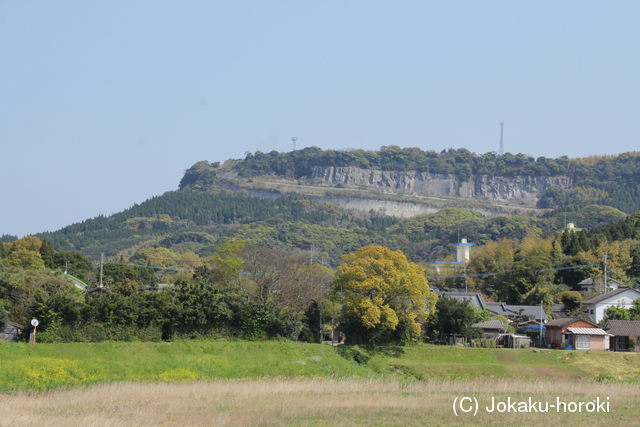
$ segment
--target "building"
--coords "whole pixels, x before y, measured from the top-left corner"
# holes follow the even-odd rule
[[[596,289],[596,284],[593,278],[588,278],[576,284],[571,286],[571,290],[579,292],[594,292]],[[623,286],[621,283],[611,279],[608,279],[608,285],[606,291],[609,292],[617,289]],[[602,289],[602,283],[600,283],[600,289]]]
[[[608,320],[603,329],[609,334],[614,335],[610,339],[610,351],[638,351],[640,336],[640,321],[614,320]]]
[[[599,322],[604,319],[606,309],[610,307],[615,307],[628,309],[632,308],[634,301],[640,297],[640,291],[632,288],[619,288],[617,289],[599,296],[583,302],[583,306],[586,312],[590,317],[593,322]]]
[[[610,335],[596,324],[584,317],[580,318],[562,318],[554,320],[546,324],[546,342],[553,348],[564,349],[587,350],[608,350],[610,345],[609,341]]]
[[[8,321],[7,326],[2,330],[0,330],[0,340],[3,340],[11,342],[16,341],[20,336],[25,327],[12,321]]]
[[[460,243],[455,244],[457,251],[457,263],[461,264],[465,264],[469,263],[470,259],[470,251],[472,246],[474,246],[473,243],[468,243],[466,239],[462,238]]]

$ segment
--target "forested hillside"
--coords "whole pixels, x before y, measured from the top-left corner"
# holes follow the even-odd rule
[[[640,199],[631,197],[638,190],[637,153],[581,159],[535,159],[522,155],[475,154],[463,149],[437,152],[390,146],[377,151],[326,151],[313,147],[288,153],[248,153],[244,160],[228,161],[223,165],[198,162],[186,171],[180,183],[180,190],[166,192],[109,217],[101,216],[68,226],[58,231],[37,234],[59,250],[79,250],[96,261],[103,251],[108,257],[134,259],[140,250],[161,247],[180,253],[192,252],[200,256],[209,256],[227,239],[237,237],[252,243],[266,245],[286,251],[301,250],[308,251],[328,265],[336,266],[341,256],[364,245],[381,244],[393,249],[402,248],[413,260],[428,262],[450,256],[458,239],[464,237],[478,245],[504,238],[522,240],[526,235],[545,236],[556,234],[570,222],[587,231],[626,217],[624,213],[612,206],[622,205],[627,212]],[[265,197],[251,197],[247,191],[230,190],[225,175],[236,174],[248,180],[271,175],[302,178],[308,175],[313,167],[322,165],[353,166],[365,168],[430,171],[439,173],[516,175],[520,174],[569,175],[580,185],[570,190],[552,187],[540,201],[542,205],[557,208],[538,214],[486,217],[477,211],[441,206],[439,212],[407,218],[392,217],[378,211],[362,212],[343,209],[339,206],[304,194],[271,192]],[[595,200],[607,203],[588,203]]]
[[[289,152],[247,153],[245,159],[238,161],[229,161],[223,165],[200,162],[188,170],[180,184],[180,188],[193,187],[201,188],[209,186],[217,180],[220,171],[232,171],[242,177],[252,177],[270,175],[299,179],[310,179],[314,167],[344,167],[351,166],[363,169],[395,171],[411,171],[454,175],[463,183],[475,175],[482,175],[512,177],[519,176],[565,176],[573,179],[573,188],[565,189],[557,186],[549,188],[538,203],[539,208],[554,208],[564,206],[584,206],[592,204],[609,205],[629,214],[640,209],[640,152],[633,152],[612,156],[591,156],[584,158],[571,158],[563,157],[555,159],[541,157],[535,158],[520,153],[515,155],[508,153],[499,156],[494,152],[478,154],[465,149],[451,149],[440,152],[426,151],[419,148],[401,148],[397,146],[386,146],[377,151],[353,150],[349,151],[325,150],[315,147]]]
[[[392,258],[396,266],[385,273],[392,279],[408,268],[419,287],[412,290],[429,296],[435,302],[428,288],[448,289],[469,286],[491,298],[513,304],[538,304],[543,300],[546,311],[566,298],[581,299],[570,293],[568,287],[592,276],[602,289],[603,258],[608,255],[608,277],[637,288],[640,277],[640,214],[629,215],[610,205],[586,203],[594,198],[607,199],[614,184],[633,192],[631,172],[611,171],[607,182],[573,176],[584,185],[559,192],[553,189],[542,201],[555,209],[504,210],[500,216],[485,216],[481,203],[472,209],[461,208],[454,200],[443,199],[428,213],[406,217],[385,215],[384,210],[345,209],[327,197],[302,193],[303,186],[289,184],[290,194],[248,186],[258,197],[253,196],[237,182],[265,182],[276,173],[296,176],[296,162],[291,163],[292,169],[247,168],[251,161],[230,161],[223,165],[198,162],[186,171],[178,189],[150,199],[114,215],[96,217],[58,230],[18,239],[4,235],[0,250],[0,310],[10,311],[12,319],[23,323],[34,317],[40,317],[44,340],[55,341],[147,340],[218,336],[320,340],[320,321],[349,330],[353,342],[429,340],[447,319],[430,317],[419,320],[386,317],[390,307],[375,307],[376,301],[359,301],[375,313],[360,318],[356,312],[341,312],[343,292],[362,276],[361,266],[387,266]],[[583,168],[628,165],[629,157],[583,159],[529,160],[523,156],[507,165],[512,173],[522,173],[525,164],[550,174],[560,165]],[[417,167],[421,159],[435,159],[430,167],[456,167],[456,151],[433,154],[389,147],[378,153],[377,167],[394,167],[392,154],[413,153],[410,167]],[[435,269],[433,262],[455,260],[455,245],[463,237],[474,244],[470,263],[461,271],[446,263]],[[63,270],[96,287],[100,272],[93,264],[103,252],[107,258],[101,275],[105,290],[95,295],[79,289],[62,274]],[[297,152],[247,155],[251,159],[273,157],[274,167],[301,154]],[[444,298],[434,305],[439,313],[470,308],[454,307]],[[328,159],[321,150],[304,149],[318,158],[310,156],[306,166]],[[392,203],[402,204],[404,195],[372,195]],[[486,317],[486,313],[467,312],[470,324]],[[369,331],[368,321],[385,318],[376,331]],[[473,171],[480,171],[478,156],[466,164]],[[363,152],[353,158],[373,161],[376,157]],[[325,191],[323,187],[309,185],[309,191]],[[467,325],[464,333],[472,337],[475,332]],[[579,227],[565,231],[569,222]],[[632,316],[623,311],[610,316]],[[359,259],[367,254],[371,262]]]

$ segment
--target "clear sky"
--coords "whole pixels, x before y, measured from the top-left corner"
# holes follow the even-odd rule
[[[637,150],[640,128],[640,1],[385,1],[365,0],[291,1],[0,1],[0,111],[1,183],[0,234],[24,235],[58,228],[102,214],[109,215],[167,191],[176,189],[184,171],[199,160],[220,161],[244,157],[245,151],[291,151],[291,136],[298,136],[297,148],[314,145],[326,149],[354,148],[377,149],[384,144],[428,149],[466,148],[477,153],[499,151],[500,121],[504,122],[505,151],[547,157],[611,154]]]

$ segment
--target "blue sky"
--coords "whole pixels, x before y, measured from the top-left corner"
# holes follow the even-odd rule
[[[354,148],[375,149],[389,144],[426,149],[466,148],[479,154],[499,149],[500,121],[504,122],[505,151],[548,157],[612,154],[637,150],[640,89],[639,2],[553,1],[522,2],[508,1],[249,1],[27,2],[0,0],[0,145],[2,149],[0,234],[24,235],[55,229],[102,214],[108,215],[177,187],[184,171],[198,160],[220,161],[244,157],[245,151],[291,151],[291,136],[298,136],[297,148],[314,145],[326,149]]]

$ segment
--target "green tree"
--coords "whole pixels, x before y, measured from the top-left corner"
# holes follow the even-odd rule
[[[445,295],[438,299],[435,307],[436,313],[432,320],[431,329],[435,334],[441,338],[446,338],[452,335],[460,335],[464,336],[468,339],[482,337],[482,331],[472,327],[473,324],[482,320],[480,313],[467,301],[460,301]]]
[[[6,310],[3,309],[5,308],[0,307],[0,330],[4,330],[8,324],[8,314]]]
[[[42,259],[44,263],[46,268],[52,269],[55,268],[54,259],[55,251],[52,244],[47,241],[48,240],[43,240],[39,252]]]
[[[200,271],[206,273],[205,282],[210,283],[214,283],[227,290],[235,289],[238,287],[243,265],[245,261],[240,257],[240,253],[243,249],[245,245],[244,241],[239,239],[233,239],[226,242],[216,251],[212,257],[208,259],[205,266],[209,269],[200,269]]]
[[[55,268],[59,271],[67,271],[69,274],[84,280],[93,275],[94,267],[91,261],[83,254],[77,251],[58,251],[53,256],[53,268]]]
[[[605,320],[632,320],[630,315],[629,310],[621,307],[609,306],[605,311]]]
[[[421,322],[426,314],[434,310],[436,297],[430,290],[423,269],[416,264],[409,262],[401,251],[392,251],[384,247],[371,245],[364,247],[342,257],[342,263],[338,268],[335,279],[332,284],[332,296],[342,305],[341,320],[341,327],[347,334],[347,340],[356,343],[366,343],[415,340],[421,333]]]
[[[640,320],[640,299],[635,299],[632,304],[633,306],[629,310],[629,312],[631,320]]]
[[[577,314],[581,312],[583,299],[580,293],[575,291],[567,291],[561,293],[556,296],[557,300],[564,305],[564,311],[569,314]]]
[[[7,265],[18,267],[24,269],[45,269],[45,265],[39,253],[35,251],[24,249],[16,249],[18,250],[12,251],[4,258],[3,262]]]
[[[127,279],[136,283],[141,287],[153,289],[157,287],[157,279],[154,270],[150,268],[138,267],[131,265],[125,265],[109,263],[105,263],[103,269],[103,282],[107,283],[111,286],[117,286],[123,283]]]

